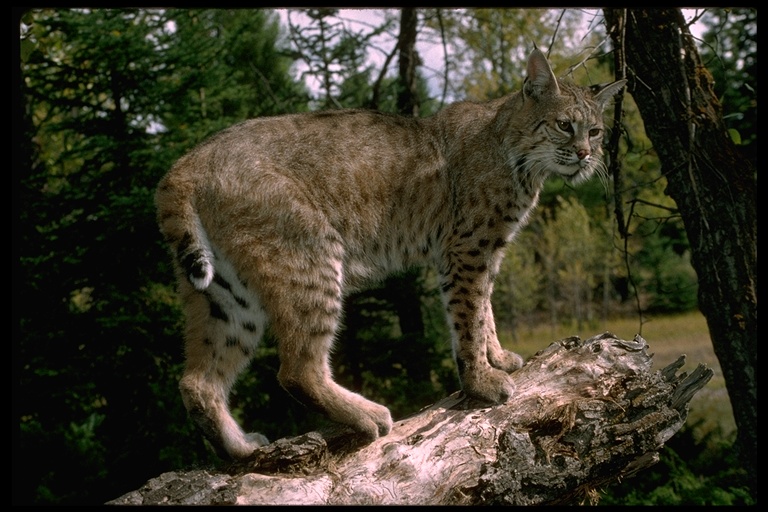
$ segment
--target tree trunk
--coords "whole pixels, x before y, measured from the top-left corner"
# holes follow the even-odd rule
[[[676,202],[685,225],[699,284],[699,306],[707,321],[714,349],[724,375],[738,430],[737,446],[743,466],[756,486],[757,462],[757,283],[756,171],[750,162],[741,156],[727,133],[719,102],[712,89],[712,77],[700,60],[699,54],[680,9],[603,9],[616,52],[624,52],[628,69],[629,89],[639,108],[648,134],[659,156],[668,185],[668,193]]]
[[[401,14],[400,31],[398,39],[400,88],[397,100],[399,113],[406,116],[419,117],[419,100],[416,87],[416,81],[417,75],[416,70],[420,60],[416,48],[417,25],[418,17],[416,9],[412,8],[401,8]]]
[[[398,351],[404,354],[403,363],[409,377],[416,382],[429,382],[431,369],[429,365],[419,364],[424,361],[417,354],[424,354],[428,345],[434,340],[426,338],[421,306],[425,291],[422,277],[423,269],[415,268],[387,280],[387,286],[384,293],[388,301],[392,303],[397,314],[402,335],[399,341]],[[401,8],[400,32],[398,37],[399,67],[399,90],[397,98],[398,113],[404,116],[419,117],[419,101],[416,84],[417,74],[416,70],[420,60],[416,48],[418,14],[415,8]]]
[[[210,505],[235,504],[318,504],[330,505],[397,504],[463,505],[488,504],[522,505],[597,502],[599,486],[619,481],[657,462],[659,449],[684,424],[692,396],[708,382],[714,372],[701,365],[689,375],[677,373],[685,357],[659,371],[651,372],[652,359],[642,338],[624,341],[607,332],[585,341],[573,337],[556,342],[532,357],[523,368],[512,374],[518,393],[506,404],[491,406],[455,394],[394,425],[392,432],[368,445],[361,445],[358,436],[347,431],[315,432],[294,438],[279,440],[256,451],[251,461],[235,463],[223,470],[209,469],[166,473],[108,504],[187,504]]]

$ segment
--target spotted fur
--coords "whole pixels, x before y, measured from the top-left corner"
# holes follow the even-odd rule
[[[245,434],[230,414],[227,400],[231,387],[250,360],[268,323],[278,340],[280,383],[298,399],[373,439],[388,433],[393,423],[388,409],[338,385],[332,378],[328,357],[340,322],[344,296],[370,282],[413,265],[432,264],[438,273],[462,387],[467,394],[494,403],[504,402],[515,393],[509,374],[523,364],[521,357],[502,348],[497,340],[490,298],[505,246],[526,222],[547,176],[557,175],[574,182],[586,179],[601,167],[602,111],[623,83],[589,89],[556,80],[542,52],[535,50],[528,61],[528,75],[522,91],[487,103],[458,102],[427,119],[414,119],[361,110],[344,110],[249,120],[220,132],[181,158],[161,181],[156,194],[158,222],[173,254],[186,321],[186,369],[180,384],[182,398],[192,418],[222,455],[242,459],[267,442],[259,433]]]

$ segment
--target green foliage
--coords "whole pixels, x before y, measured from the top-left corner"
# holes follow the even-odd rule
[[[534,321],[533,315],[543,299],[544,291],[544,281],[543,268],[536,260],[536,252],[529,249],[535,241],[535,236],[532,231],[526,230],[519,235],[515,244],[509,248],[500,268],[499,274],[495,282],[493,295],[492,299],[495,319],[498,326],[507,328],[516,339],[518,330],[523,325],[532,325]]]
[[[702,17],[702,23],[707,27],[701,47],[702,60],[714,79],[715,94],[721,99],[724,120],[731,131],[740,136],[734,142],[743,146],[753,146],[757,141],[757,9],[749,6],[740,8],[708,9]],[[749,152],[756,152],[754,147]]]
[[[167,111],[164,121],[174,126],[174,130],[168,134],[172,141],[177,141],[183,148],[237,122],[250,118],[306,110],[309,97],[307,92],[290,77],[290,62],[276,45],[281,39],[276,17],[268,10],[201,10],[180,9],[167,11],[167,16],[174,21],[175,31],[167,36],[174,42],[167,48],[166,65],[172,73],[165,79],[173,84],[173,92],[163,100]]]
[[[636,271],[634,275],[636,285],[642,297],[644,309],[653,312],[678,312],[689,311],[697,305],[697,278],[690,261],[690,251],[680,218],[664,216],[660,219],[652,219],[639,225],[636,234],[643,237],[643,247],[633,255]]]
[[[386,20],[384,24],[369,31],[362,30],[352,31],[340,17],[337,9],[328,8],[306,9],[300,12],[291,11],[288,16],[290,35],[298,56],[307,68],[306,76],[312,77],[319,86],[320,96],[315,102],[320,109],[329,108],[358,108],[370,103],[372,65],[366,63],[366,50],[369,41],[392,27],[393,19]],[[294,17],[302,18],[302,14],[309,20],[305,23],[294,22]]]

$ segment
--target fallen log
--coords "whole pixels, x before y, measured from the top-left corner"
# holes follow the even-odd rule
[[[528,360],[523,368],[512,374],[517,394],[505,404],[491,405],[473,400],[458,392],[395,424],[390,434],[364,446],[357,435],[345,429],[311,433],[277,441],[256,451],[251,459],[221,468],[164,473],[140,488],[108,503],[137,505],[178,504],[218,505],[295,504],[351,505],[378,504],[470,505],[477,504],[536,505],[597,502],[599,488],[630,476],[657,462],[659,449],[685,424],[690,400],[712,377],[713,371],[700,364],[691,374],[677,374],[686,356],[654,373],[646,341],[637,335],[631,342],[606,333],[584,340],[574,337],[557,341]]]

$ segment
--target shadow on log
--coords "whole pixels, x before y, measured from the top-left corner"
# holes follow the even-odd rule
[[[677,373],[684,363],[684,356],[660,371],[651,372],[652,360],[646,341],[638,336],[632,341],[620,340],[609,332],[589,339],[569,338],[554,343],[528,360],[513,376],[518,391],[506,404],[490,406],[456,393],[409,417],[396,422],[390,434],[364,446],[357,435],[345,430],[316,432],[277,441],[256,451],[250,461],[236,463],[223,470],[199,470],[166,473],[108,504],[154,505],[159,504],[315,504],[536,505],[595,502],[599,499],[597,490],[655,464],[660,449],[685,423],[690,399],[712,378],[713,371],[700,364],[690,375]]]

